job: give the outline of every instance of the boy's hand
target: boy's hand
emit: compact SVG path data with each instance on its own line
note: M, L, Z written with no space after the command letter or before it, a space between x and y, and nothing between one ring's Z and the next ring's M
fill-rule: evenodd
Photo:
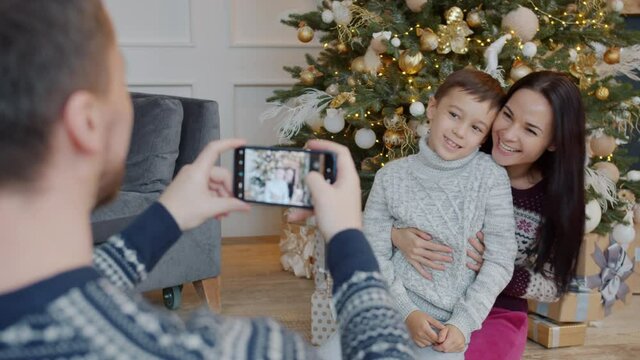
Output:
M446 327L441 323L422 311L416 310L409 315L405 321L407 327L411 338L421 348L429 346L439 343L439 334L434 331L434 328L439 330L441 335L444 330L443 341L446 334Z
M446 327L446 334L444 329L440 334L441 335L445 333L444 337L444 341L437 345L433 347L433 349L442 352L460 352L464 351L465 347L465 337L459 329L453 325L447 323Z

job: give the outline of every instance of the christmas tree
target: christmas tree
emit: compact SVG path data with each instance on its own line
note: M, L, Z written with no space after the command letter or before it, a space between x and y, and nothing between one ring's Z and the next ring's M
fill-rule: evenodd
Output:
M290 89L278 91L269 100L275 104L262 118L277 118L281 121L278 129L282 142L299 146L311 138L329 139L346 145L350 148L360 173L365 198L377 170L387 162L417 152L417 140L428 132L425 104L444 78L454 71L469 66L485 71L498 79L505 88L532 71L548 69L570 74L582 91L587 113L587 152L590 159L575 159L585 162L588 230L604 234L613 231L621 241L633 241L634 231L631 221L635 210L635 222L640 221L640 211L635 202L640 193L640 171L628 171L629 160L617 146L626 142L633 131L637 131L640 117L640 99L628 81L640 81L640 33L624 29L624 20L620 13L623 7L623 0L487 0L430 1L426 0L346 0L342 1L324 1L317 11L291 15L282 23L297 28L298 40L306 43L319 36L324 49L316 56L306 55L308 67L284 67L299 82Z

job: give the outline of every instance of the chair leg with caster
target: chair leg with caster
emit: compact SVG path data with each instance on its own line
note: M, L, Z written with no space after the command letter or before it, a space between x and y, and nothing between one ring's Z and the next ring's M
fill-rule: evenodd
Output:
M172 287L164 288L162 292L163 294L163 302L166 308L173 310L177 309L180 307L182 299L182 291L183 285L178 285Z

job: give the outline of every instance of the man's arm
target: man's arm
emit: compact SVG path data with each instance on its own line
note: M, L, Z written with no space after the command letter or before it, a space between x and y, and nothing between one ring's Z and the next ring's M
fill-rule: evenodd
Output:
M141 214L124 230L120 234L112 236L104 243L95 248L93 257L94 267L101 275L119 287L124 288L132 288L139 284L153 268L170 247L178 240L182 233L173 217L162 204L156 202Z

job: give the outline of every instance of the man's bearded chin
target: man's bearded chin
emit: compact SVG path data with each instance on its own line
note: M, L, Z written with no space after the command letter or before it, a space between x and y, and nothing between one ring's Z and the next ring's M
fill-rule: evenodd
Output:
M117 196L123 180L125 169L124 163L120 166L114 170L107 169L101 176L101 182L98 191L95 208L99 207L108 203L114 200Z

